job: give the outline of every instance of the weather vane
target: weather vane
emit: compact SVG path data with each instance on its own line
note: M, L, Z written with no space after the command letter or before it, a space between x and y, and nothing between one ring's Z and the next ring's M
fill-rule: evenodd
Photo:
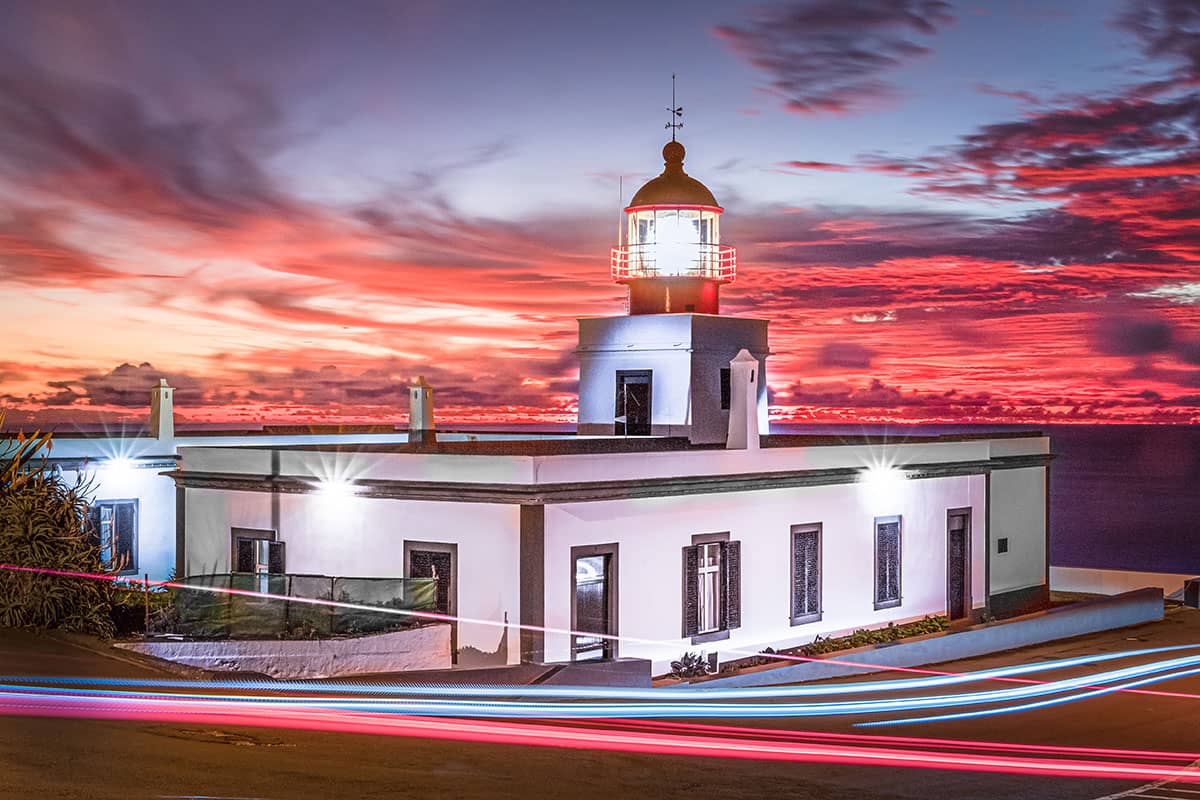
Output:
M684 124L679 120L682 116L683 110L682 106L676 106L676 75L672 73L672 105L667 110L671 115L670 120L664 127L670 129L672 134L672 141L676 141L676 130L682 128Z

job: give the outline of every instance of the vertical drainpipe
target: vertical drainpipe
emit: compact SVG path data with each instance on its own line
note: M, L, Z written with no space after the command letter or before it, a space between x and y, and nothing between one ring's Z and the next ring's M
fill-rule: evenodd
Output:
M984 472L985 482L985 516L984 521L985 529L984 542L985 554L984 589L985 601L984 614L985 618L991 618L991 571L990 567L992 550L991 543L992 538L991 521L991 469Z

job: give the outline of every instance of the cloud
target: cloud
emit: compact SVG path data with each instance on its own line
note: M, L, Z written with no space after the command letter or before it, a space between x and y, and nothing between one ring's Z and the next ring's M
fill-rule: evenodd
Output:
M874 351L861 345L849 342L827 342L818 349L816 361L818 366L854 369L865 369L870 367Z
M866 104L894 95L894 89L882 77L885 73L930 51L913 40L913 34L929 37L954 20L949 3L938 0L809 0L756 10L742 25L721 25L714 32L748 62L770 75L772 89L780 94L788 110L807 113L826 112L842 113L859 110Z

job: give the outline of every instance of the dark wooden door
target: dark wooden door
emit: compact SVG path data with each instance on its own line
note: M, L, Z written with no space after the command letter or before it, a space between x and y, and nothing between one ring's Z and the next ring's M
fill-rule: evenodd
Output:
M970 606L968 516L964 514L951 513L948 520L947 559L947 600L948 614L950 621L968 617Z
M575 557L575 585L574 610L575 630L581 632L572 636L572 658L576 660L613 658L613 640L605 637L615 633L612 629L613 611L611 554L598 554ZM588 636L589 633L603 636Z

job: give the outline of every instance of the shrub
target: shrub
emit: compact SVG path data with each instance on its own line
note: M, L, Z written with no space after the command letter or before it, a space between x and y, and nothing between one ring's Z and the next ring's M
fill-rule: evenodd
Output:
M703 651L698 655L692 652L686 652L677 660L671 662L672 676L680 679L702 677L710 673L711 667Z
M81 475L69 484L59 473L48 471L43 454L50 445L49 434L37 434L29 438L19 435L14 445L0 455L0 562L14 566L93 574L103 572L99 549L91 540L90 523L87 512L91 483ZM48 627L109 637L113 630L110 611L113 590L110 582L0 569L0 625L15 627Z

